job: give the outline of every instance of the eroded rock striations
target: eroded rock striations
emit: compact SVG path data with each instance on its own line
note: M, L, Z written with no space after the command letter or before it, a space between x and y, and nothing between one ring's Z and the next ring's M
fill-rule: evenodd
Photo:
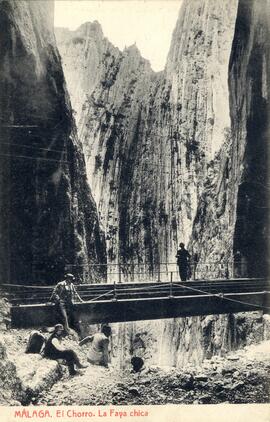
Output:
M106 259L104 236L100 228L95 204L87 180L84 159L72 115L71 107L53 31L54 2L40 1L15 1L0 0L0 25L1 29L0 52L1 127L0 213L0 231L1 241L0 254L1 282L22 283L52 283L62 276L64 270L68 268L86 280L95 276L89 264L104 263Z
M266 45L269 40L269 1L236 1L191 0L183 3L173 36L166 67L163 72L154 73L147 61L141 58L135 45L120 52L105 39L97 22L87 23L74 32L61 29L56 32L65 72L86 157L87 172L106 232L109 263L121 263L128 273L124 264L137 264L135 271L152 272L159 268L168 276L162 262L175 262L175 252L179 241L189 242L189 249L198 255L197 275L213 278L235 275L261 275L265 272L267 228L266 188L267 150L269 103L269 56ZM155 363L179 366L188 361L199 362L203 356L233 348L247 340L250 324L240 333L238 329L239 321L234 316L210 317L204 319L196 318L158 323L133 324L132 327L120 326L118 347L121 363L140 336L147 349L140 352Z
M227 134L227 141L222 147L216 159L209 163L210 174L205 182L205 188L201 196L196 217L194 222L193 239L194 246L202 250L201 259L208 257L213 260L225 257L231 264L229 273L238 276L258 277L267 275L269 267L269 255L268 251L269 237L269 218L268 199L269 191L268 162L270 127L270 103L269 86L270 64L269 53L270 31L270 5L269 0L265 0L258 2L250 0L240 0L238 10L229 68L229 83L231 126L230 133Z
M86 157L88 178L93 185L94 196L99 206L100 217L106 230L108 257L109 262L118 262L121 256L125 260L129 256L140 255L138 240L134 247L134 236L127 244L126 239L126 230L136 230L136 221L131 220L129 216L130 208L129 204L135 168L138 162L138 154L142 153L142 140L139 136L139 132L147 131L145 114L143 110L144 104L148 104L147 94L151 85L152 80L155 76L146 60L142 59L136 46L132 46L121 52L111 44L104 37L98 22L84 24L76 32L69 32L67 37L63 30L56 32L59 46L63 59L63 65L74 108L81 138L83 142ZM141 249L145 250L142 237ZM119 245L120 237L124 241ZM142 180L137 180L138 187Z
M189 241L199 198L203 191L209 163L224 142L230 124L227 80L229 59L234 28L237 2L191 1L183 4L173 36L166 67L163 72L154 73L146 60L142 59L136 46L132 46L121 52L110 44L102 35L100 27L96 22L85 24L76 31L56 30L57 37L73 105L77 113L76 117L86 156L87 172L106 232L108 252L108 262L126 264L146 265L143 270L155 271L161 262L175 262L175 251L180 240ZM161 265L161 271L167 268Z

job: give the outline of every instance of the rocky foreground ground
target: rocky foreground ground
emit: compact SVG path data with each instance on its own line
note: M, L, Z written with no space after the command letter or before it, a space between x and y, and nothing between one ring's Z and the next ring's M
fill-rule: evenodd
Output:
M149 366L146 361L145 367L141 373L132 373L129 365L121 371L113 361L109 369L90 365L78 375L70 378L66 365L61 365L55 361L48 360L39 355L26 355L25 351L29 330L8 330L1 331L0 340L0 404L11 405L98 405L119 404L123 405L140 404L163 404L167 403L184 404L246 403L269 403L270 383L270 340L247 346L240 350L231 352L224 357L214 356L210 359L205 360L199 368L191 365L180 368ZM87 346L78 349L78 339L74 337L65 340L66 346L76 349L81 359L86 363L87 353Z
M179 370L168 368L150 367L138 374L132 374L130 370L122 373L113 368L108 369L90 366L80 375L73 377L66 375L47 392L39 397L35 403L50 405L98 405L119 404L123 405L140 404L163 404L168 403L189 404L242 403L262 403L269 402L270 358L270 340L230 354L225 358L216 356L204 362L201 368L190 367Z

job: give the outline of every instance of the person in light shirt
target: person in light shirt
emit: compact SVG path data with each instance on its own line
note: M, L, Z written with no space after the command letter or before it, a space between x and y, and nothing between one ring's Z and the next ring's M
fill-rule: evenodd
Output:
M69 374L72 376L80 373L74 367L81 368L85 368L88 366L82 364L74 350L64 348L61 342L62 338L64 334L64 328L62 324L56 324L53 332L47 341L44 350L43 355L48 358L57 360L58 359L62 359L66 361L69 370Z
M57 309L62 317L64 327L67 334L70 334L70 322L75 328L76 322L74 316L74 312L73 305L75 301L83 302L76 289L73 283L75 277L71 274L66 274L64 280L59 282L55 287L52 293L51 297L49 301L55 303Z
M88 362L97 365L103 366L108 368L109 360L109 338L111 335L111 327L104 325L101 330L102 331L90 336L86 337L80 341L79 345L81 346L87 343L91 343L89 348L88 357Z

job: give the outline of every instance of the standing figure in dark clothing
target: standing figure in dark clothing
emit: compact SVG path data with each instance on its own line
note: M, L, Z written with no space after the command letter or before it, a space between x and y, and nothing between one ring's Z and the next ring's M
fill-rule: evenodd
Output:
M182 282L187 280L190 266L190 255L189 253L185 248L184 242L179 244L180 249L177 252L176 259L177 257L177 264L179 268L179 274Z
M69 349L65 349L61 344L61 340L64 332L64 328L62 324L55 324L54 331L47 341L43 352L44 356L50 359L64 359L67 363L70 375L75 375L79 373L75 369L75 364L77 368L85 368L88 366L82 364L79 359L77 355L73 350Z
M55 287L53 291L51 296L50 301L56 304L58 310L62 317L64 326L66 333L70 334L70 322L75 327L74 309L73 305L76 300L83 302L76 289L73 283L75 277L71 274L66 274L64 280L58 283Z

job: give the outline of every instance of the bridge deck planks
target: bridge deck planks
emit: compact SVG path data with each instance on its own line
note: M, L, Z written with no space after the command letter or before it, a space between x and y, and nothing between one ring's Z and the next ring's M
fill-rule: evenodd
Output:
M200 293L197 289L213 294L235 292L247 292L267 290L270 288L268 280L263 279L253 280L244 280L240 279L233 283L227 280L219 281L215 282L195 281L183 283L175 283L171 286L166 283L143 283L114 285L110 284L97 287L97 285L81 285L78 289L82 298L86 301L93 300L102 300L103 294L110 292L105 296L108 298L113 298L115 294L119 298L129 298L152 297L160 297L170 294L171 291L173 295L183 295L190 294L197 295ZM7 293L8 298L12 304L17 305L41 303L45 303L49 301L52 292L46 292L35 290L24 289L20 292ZM195 289L190 291L190 288Z
M96 285L80 286L84 290L82 297L90 301L73 305L78 319L90 324L105 322L117 322L181 317L190 316L239 312L259 310L270 305L269 281L265 279L235 279L234 281L220 280L216 282L202 281L194 281L180 284L186 286L182 288L176 282L172 287L163 283L132 283L117 285ZM32 327L46 325L52 325L59 321L54 305L33 303L41 297L37 295L37 297L20 298L21 305L11 307L13 327ZM114 297L113 292L96 300L96 297L115 288L117 293ZM204 290L205 294L195 291L189 290L188 287ZM227 301L225 298L246 302L242 303ZM224 295L224 298L212 294ZM45 302L49 296L44 295ZM14 298L14 302L19 299Z

